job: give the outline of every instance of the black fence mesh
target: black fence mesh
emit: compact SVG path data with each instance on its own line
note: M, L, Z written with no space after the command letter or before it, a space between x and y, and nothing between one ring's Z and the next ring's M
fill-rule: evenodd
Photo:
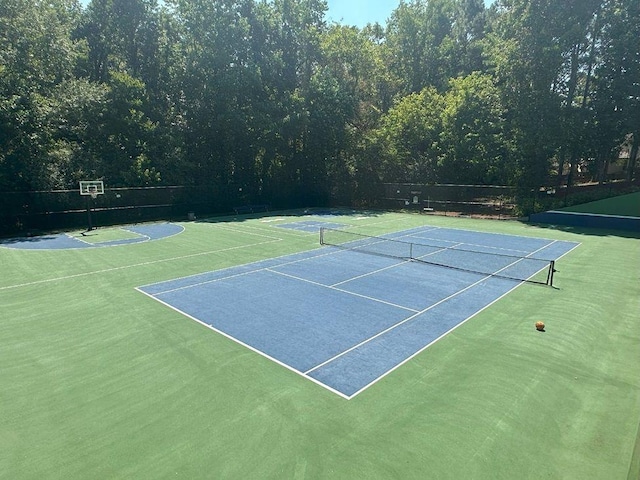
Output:
M401 183L387 183L383 185L385 190L384 200L385 208L418 210L423 212L473 214L499 216L512 216L516 206L516 188L508 186L437 184L432 185Z
M16 234L41 230L50 230L87 227L88 221L87 208L91 208L91 217L93 226L99 226L167 219L179 219L188 218L189 214L214 213L230 212L239 198L222 189L209 186L165 186L153 187L105 188L105 193L93 199L89 196L81 196L78 189L68 190L0 193L2 197L2 207L0 211L0 234Z

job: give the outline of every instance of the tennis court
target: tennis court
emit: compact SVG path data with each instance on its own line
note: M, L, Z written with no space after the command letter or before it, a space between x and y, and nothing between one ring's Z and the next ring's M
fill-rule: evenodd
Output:
M636 264L640 261L638 234L543 227L517 222L387 212L342 210L326 212L280 211L250 218L233 216L172 224L147 224L98 229L82 239L96 247L59 249L54 234L30 240L41 248L17 248L30 239L7 239L0 248L1 362L0 437L5 440L0 458L0 477L13 479L160 478L358 478L377 479L490 478L636 479L640 456L638 445L640 333L636 325L640 294ZM530 283L546 281L547 259L558 257L553 287ZM142 232L153 240L102 248L117 239L137 238ZM544 334L533 327L539 319L547 324ZM541 272L522 283L534 269ZM326 228L321 247L319 228Z
M305 232L320 230L324 248L138 287L139 291L177 311L347 399L352 398L494 302L524 283L550 283L555 261L575 248L575 242L424 226L373 238L336 228L341 224L305 221L279 226ZM527 288L551 288L531 285Z

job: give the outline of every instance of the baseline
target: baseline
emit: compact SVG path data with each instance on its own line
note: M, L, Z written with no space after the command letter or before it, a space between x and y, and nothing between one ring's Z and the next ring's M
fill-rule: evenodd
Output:
M421 227L389 235L389 239L426 236L439 239L442 248L433 247L432 254L463 248L465 243L474 245L481 250L495 251L497 243L509 250L524 253L524 257L504 255L487 273L457 270L443 270L448 267L327 247L144 286L137 290L237 342L345 398L352 398L503 296L540 271L540 262L524 263L538 256L564 256L579 244L572 242L427 227ZM523 279L507 279L493 276L508 268L521 268ZM252 293L239 302L238 291Z

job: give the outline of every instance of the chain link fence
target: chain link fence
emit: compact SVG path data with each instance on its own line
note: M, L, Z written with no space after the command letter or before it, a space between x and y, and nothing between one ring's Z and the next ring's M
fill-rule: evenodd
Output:
M402 209L419 211L425 213L437 213L445 215L471 215L499 217L509 217L515 215L517 191L515 187L488 185L422 184L400 183L384 183L384 207L391 209Z
M9 235L35 232L88 227L88 209L91 209L91 219L94 226L134 223L157 220L174 220L185 219L202 214L228 213L238 201L237 189L230 188L225 190L209 186L163 186L152 187L105 188L105 192L94 199L89 196L81 196L78 189L67 190L0 193L2 197L2 207L0 211L0 234Z

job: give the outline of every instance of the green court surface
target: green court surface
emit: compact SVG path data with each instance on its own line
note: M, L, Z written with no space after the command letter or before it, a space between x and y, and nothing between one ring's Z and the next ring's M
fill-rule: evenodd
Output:
M322 220L347 225L354 231L376 235L427 225L581 242L580 246L558 261L554 287L523 284L351 400L340 397L136 291L134 287L321 247L316 233L279 228L277 224L308 220L307 216L279 212L263 218L224 218L209 222L188 222L181 234L144 243L72 250L21 250L0 247L0 339L0 478L15 479L502 479L638 479L637 437L640 419L639 238L633 234L573 229L565 231L513 222L392 213L351 213ZM238 302L251 302L252 296L270 294L268 284L262 292L237 291ZM546 323L545 333L534 330L538 319Z
M601 200L573 206L562 209L563 211L609 215L618 215L636 217L640 217L640 192L636 192L631 194L622 195Z

